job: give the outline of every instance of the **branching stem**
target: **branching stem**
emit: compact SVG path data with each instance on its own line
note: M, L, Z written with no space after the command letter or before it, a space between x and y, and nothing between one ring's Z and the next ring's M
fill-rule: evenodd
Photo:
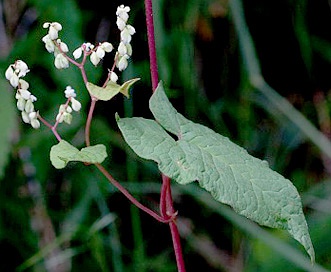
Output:
M153 93L157 87L159 79L158 73L157 58L155 42L154 24L153 17L153 13L152 0L145 0L145 8L146 20L148 43L149 48L150 66ZM171 192L170 178L162 174L162 185L160 197L160 212L162 216L166 218L170 215L175 217L177 214L173 207L173 202ZM186 272L182 252L180 238L177 226L175 220L169 222L173 244L173 246L176 258L177 268L179 272Z

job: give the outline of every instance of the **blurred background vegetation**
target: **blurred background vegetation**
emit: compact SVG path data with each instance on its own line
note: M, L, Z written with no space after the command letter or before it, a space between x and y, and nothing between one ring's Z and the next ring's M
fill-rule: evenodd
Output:
M318 148L319 134L307 134L304 126L298 125L303 117L327 137L331 138L331 30L331 10L328 1L298 0L263 1L259 0L243 1L244 14L235 4L238 0L156 0L154 4L157 49L160 73L172 102L178 110L192 120L206 125L244 147L253 155L268 161L271 167L291 180L301 194L317 257L317 265L311 266L301 246L282 231L263 228L237 215L227 207L216 203L195 185L173 187L175 206L179 211L178 225L181 233L187 271L320 271L331 269L331 161L329 143ZM27 77L31 91L38 99L36 106L46 119L54 120L60 103L64 101L63 91L68 84L76 90L85 110L75 115L72 126L61 125L61 136L77 146L84 146L84 120L89 99L79 72L75 67L59 71L54 68L52 55L47 53L41 40L45 33L42 24L47 21L59 21L63 26L61 38L72 51L85 41L93 43L107 40L116 45L118 40L115 11L119 4L131 6L130 23L138 30L133 39L133 55L128 69L120 78L141 77L141 81L133 88L131 100L119 96L107 103L99 102L92 128L91 143L104 143L110 156L105 165L118 180L146 205L157 209L160 186L160 177L156 165L137 158L124 143L114 121L115 111L122 116L151 116L148 109L148 99L151 94L148 54L143 1L31 0L0 0L0 7L0 204L0 271L140 271L177 271L168 226L159 223L137 210L92 167L86 167L81 164L72 164L63 171L57 171L51 166L48 155L51 146L57 143L55 138L45 126L37 131L23 124L15 105L14 93L4 78L5 69L18 58L27 62L31 70ZM277 104L278 100L269 99L252 81L253 69L259 66L270 91L274 89L301 113L298 118ZM107 57L99 68L87 66L89 80L97 84L105 79L107 68L112 67L112 57ZM247 28L251 33L257 55L245 56L245 50L252 45L244 39ZM246 18L248 28L235 22Z

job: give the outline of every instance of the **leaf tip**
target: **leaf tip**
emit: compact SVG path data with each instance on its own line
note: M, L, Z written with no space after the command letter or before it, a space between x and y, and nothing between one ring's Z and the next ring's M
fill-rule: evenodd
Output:
M115 118L116 122L120 121L121 118L120 117L118 113L116 112L115 114Z

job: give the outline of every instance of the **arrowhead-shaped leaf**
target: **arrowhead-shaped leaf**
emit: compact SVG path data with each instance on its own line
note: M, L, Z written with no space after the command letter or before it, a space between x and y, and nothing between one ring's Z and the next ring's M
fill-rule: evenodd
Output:
M160 84L150 100L150 108L157 121L140 118L129 118L117 119L119 127L126 141L138 156L143 158L153 160L158 163L160 171L181 184L186 184L196 181L218 201L229 205L238 213L262 225L286 230L303 245L314 262L314 251L303 212L300 196L292 183L276 172L270 169L267 163L248 154L246 150L235 144L225 137L218 134L206 127L192 122L176 111L165 95L162 84ZM175 134L178 138L177 142L165 130Z
M111 99L116 95L121 92L124 95L129 98L129 90L132 85L137 81L141 79L139 78L135 78L127 81L120 85L111 81L109 81L105 87L101 87L89 82L87 82L86 86L91 95L95 97L99 100L107 101Z
M107 157L106 148L105 146L100 144L93 146L86 147L79 150L64 140L62 140L57 144L52 147L50 153L50 159L52 164L55 168L60 169L64 168L70 161L78 161L88 163L102 163L105 158Z

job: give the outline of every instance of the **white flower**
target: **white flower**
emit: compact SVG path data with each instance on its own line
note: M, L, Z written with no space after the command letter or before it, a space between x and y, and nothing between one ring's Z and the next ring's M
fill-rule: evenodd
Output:
M101 45L101 47L104 51L108 53L112 51L113 49L113 45L111 43L107 42L103 42Z
M10 80L14 74L14 72L11 64L7 69L5 73L5 76L7 80Z
M30 100L33 102L37 101L37 98L33 95L31 93Z
M34 111L34 106L32 101L31 100L27 100L25 106L24 110L26 113L30 113Z
M119 60L116 65L119 70L122 71L126 69L128 65L127 56L128 55L123 55L125 56L122 56Z
M63 42L59 39L57 39L57 42L61 50L61 51L65 53L69 51L68 46Z
M100 61L102 59L100 59L95 51L93 51L90 57L90 62L91 60L92 64L96 66Z
M126 23L122 18L118 17L117 16L117 20L116 23L119 30L121 31L125 28L126 24Z
M68 98L72 97L76 97L76 95L75 91L71 86L67 86L64 92L65 93L65 97Z
M120 55L123 56L127 53L127 49L126 45L122 42L121 41L118 47L118 50L117 50Z
M81 103L73 97L71 97L71 106L74 111L78 112L81 108Z
M130 35L132 35L136 33L135 28L133 26L129 25L127 25L126 28Z
M19 79L20 77L24 77L29 71L28 67L26 63L20 60L18 60L13 64L12 64L6 69L5 76L6 78L14 88L18 87L19 83Z
M110 80L116 83L118 79L118 77L116 73L112 71L110 71Z
M129 44L126 44L127 53L125 53L129 56L133 55L132 54L132 48L131 44L127 43Z
M55 45L53 41L50 37L48 33L47 35L45 35L42 39L42 40L45 44L45 47L48 52L51 53L55 51Z
M31 121L32 120L37 118L37 113L35 112L30 112L32 113L28 113L30 114L28 115Z
M22 119L24 123L30 123L30 119L28 113L24 111L22 111L21 114Z
M21 111L24 111L26 102L26 100L22 98L17 98L17 109Z
M82 51L83 53L82 47L77 48L75 51L74 49L73 55L75 59L77 59L81 57L82 55Z
M116 15L121 18L126 22L128 19L128 12L130 11L130 7L122 5L121 5L117 8Z
M19 85L21 89L23 89L27 90L29 87L29 83L26 81L22 79L19 79Z
M121 37L121 41L125 43L125 44L130 43L132 38L127 28L126 27L121 31L120 35Z
M28 90L22 89L18 89L18 91L23 99L28 100L30 99L31 95L31 94Z
M19 77L14 73L10 79L10 81L9 79L11 85L15 88L18 86L19 81Z
M62 31L62 26L61 24L57 22L51 22L53 23L46 22L48 23L44 23L43 26L45 28L49 28L48 33L50 39L52 40L56 40L58 37L58 33L61 29Z
M94 45L90 44L92 43L86 42L88 43L84 43L82 46L82 49L87 52L88 52L94 49Z
M34 119L32 120L31 121L31 126L35 129L36 129L40 128L40 124L39 120L35 119Z
M54 63L56 68L58 69L62 69L70 67L69 66L69 62L65 57L63 54L57 54L55 58L55 59Z
M102 59L105 55L105 51L100 45L95 52L99 59Z
M24 61L20 60L17 60L14 65L15 71L16 72L17 70L18 74L18 77L23 77L31 70L29 70L27 65Z

